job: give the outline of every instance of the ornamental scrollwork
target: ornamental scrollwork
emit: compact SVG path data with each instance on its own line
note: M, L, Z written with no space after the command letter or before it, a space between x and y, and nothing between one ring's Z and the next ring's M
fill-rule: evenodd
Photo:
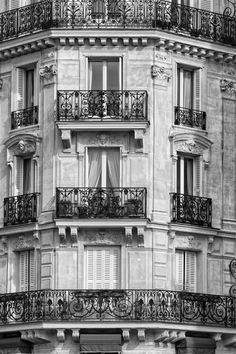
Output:
M171 74L171 70L164 67L165 66L152 65L151 68L151 74L154 79L155 77L162 81L166 81L169 82L169 79L170 81L172 75Z
M52 79L53 76L57 74L57 69L55 64L50 64L52 65L45 65L40 67L39 71L39 75L44 78L48 80Z
M34 240L25 239L25 237L23 236L19 236L17 240L16 239L15 248L16 250L33 249L34 247Z
M22 156L29 154L31 154L35 153L36 149L36 143L31 141L32 142L27 141L23 139L21 139L12 149L15 155Z
M187 141L182 141L176 144L176 151L183 152L191 153L193 154L202 155L203 153L203 148L193 140L189 140Z
M236 82L230 81L226 79L222 79L220 82L220 88L223 94L224 94L228 96L236 98Z
M108 134L102 134L104 133L96 135L96 137L89 140L89 144L95 145L104 146L115 144L120 144L121 142L122 141L118 138L116 138Z

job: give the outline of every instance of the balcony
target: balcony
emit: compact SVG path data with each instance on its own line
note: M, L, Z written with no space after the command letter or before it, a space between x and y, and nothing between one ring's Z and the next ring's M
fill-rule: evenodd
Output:
M57 188L56 193L56 214L57 218L78 218L82 219L95 218L146 218L146 188L83 188L77 187L79 188Z
M92 121L96 120L100 122L109 120L126 122L147 121L147 92L145 91L130 90L118 91L103 91L99 90L83 91L58 91L57 100L57 108L58 106L57 117L57 121L78 121L76 122L85 121Z
M206 130L206 113L202 111L179 107L180 106L176 106L175 109L175 125L180 125L189 127L193 128L197 128L202 130Z
M188 6L175 4L169 1L161 0L137 0L132 2L128 0L105 1L100 12L95 12L92 0L45 0L17 9L0 13L0 41L6 40L52 28L79 29L94 28L143 29L160 29L168 31L179 32L185 33L191 36L203 39L221 42L232 45L236 45L236 33L235 20L234 16L229 16L230 12L225 9L224 14L215 13Z
M5 198L4 199L4 226L24 224L37 221L38 212L37 214L38 205L39 193L31 193L27 194Z
M171 202L172 222L182 223L186 223L200 226L211 227L212 221L212 199L202 197L182 194L176 193L171 193Z
M187 324L224 327L236 327L235 317L236 301L233 297L195 293L190 293L153 289L148 290L42 290L26 292L4 294L0 295L0 326L16 324L28 322L59 321L118 321L159 322L178 324Z
M27 108L21 110L15 111L11 113L11 130L19 128L33 125L38 124L38 106L35 106Z

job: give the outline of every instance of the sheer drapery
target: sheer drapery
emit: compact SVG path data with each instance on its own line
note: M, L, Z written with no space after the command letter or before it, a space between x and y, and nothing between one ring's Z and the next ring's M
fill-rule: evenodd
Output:
M185 170L185 177L184 182L185 186L184 187L185 191L184 192L189 195L193 195L193 160L188 158L185 158L184 164Z
M31 159L24 159L23 164L23 194L27 194L30 193L30 179L31 173L30 175L31 169Z
M88 184L90 187L94 187L96 188L101 186L101 178L102 160L101 151L98 149L89 149L88 156L89 163L88 178Z
M192 108L192 73L191 71L183 70L183 107L186 108Z
M34 106L34 70L32 69L26 71L26 92L25 103L25 107L28 108Z
M116 149L111 149L107 151L107 187L117 187L119 186L120 170L120 155L118 150Z

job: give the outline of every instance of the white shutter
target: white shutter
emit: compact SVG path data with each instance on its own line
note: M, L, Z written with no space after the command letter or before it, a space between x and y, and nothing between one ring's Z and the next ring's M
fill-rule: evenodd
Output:
M24 291L33 290L35 289L35 267L34 254L34 250L29 250L31 251L23 251L19 253L19 283L20 291Z
M15 157L16 166L15 167L15 183L16 195L21 195L23 192L23 158L19 157Z
M213 6L213 1L217 1L215 0L201 0L200 5L201 9L209 11L212 11L213 7L212 4Z
M86 263L87 271L87 289L110 289L119 288L120 268L120 253L118 247L87 247L87 265Z
M35 263L34 250L30 250L29 253L30 258L29 267L30 268L29 271L29 289L31 290L35 290Z
M201 160L200 156L199 156L194 159L194 191L194 195L200 196L201 194L201 182L202 178L201 169Z
M194 100L194 109L199 110L201 110L201 84L200 86L201 80L200 76L201 74L201 69L195 69L194 72L194 90L193 94Z
M186 251L185 254L185 290L191 292L196 292L196 268L197 270L196 263L196 252Z
M176 250L175 257L175 267L176 271L175 280L175 287L177 291L181 291L183 290L184 280L184 252L179 250Z
M24 108L24 88L25 84L24 81L25 77L25 73L24 69L20 68L17 68L17 91L16 104L17 110L20 110Z
M9 2L8 7L9 5L9 10L12 10L20 7L21 5L21 1L19 0L8 0Z

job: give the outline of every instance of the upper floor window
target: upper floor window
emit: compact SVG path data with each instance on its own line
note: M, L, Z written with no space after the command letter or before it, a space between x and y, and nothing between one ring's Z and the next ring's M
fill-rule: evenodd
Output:
M104 0L94 0L92 4L92 16L97 16L104 15L105 13L105 7Z
M200 160L198 156L194 156L182 154L178 154L177 165L177 193L179 193L189 195L199 195L200 189Z
M87 246L85 254L86 254L86 266L85 264L86 274L85 287L88 289L116 289L120 287L120 248L111 246L112 247Z
M35 288L35 263L34 265L35 259L34 254L34 250L25 250L27 251L23 251L19 252L19 291L27 291L34 290Z
M178 66L177 71L177 106L182 107L187 109L191 109L200 110L201 106L200 101L200 69L194 69L186 67Z
M119 148L88 148L88 185L91 187L97 187L95 188L104 187L119 187L120 183L120 152Z
M121 59L117 58L112 59L89 59L89 73L88 77L89 83L89 90L122 90L121 77Z
M23 68L17 68L17 108L15 109L19 110L32 107L36 105L35 100L35 86L36 82L35 77L35 69L34 65L29 67Z
M183 291L196 292L197 284L197 253L192 251L178 250L176 250L175 255L175 267L176 271L175 278L176 286L176 290L181 291Z

